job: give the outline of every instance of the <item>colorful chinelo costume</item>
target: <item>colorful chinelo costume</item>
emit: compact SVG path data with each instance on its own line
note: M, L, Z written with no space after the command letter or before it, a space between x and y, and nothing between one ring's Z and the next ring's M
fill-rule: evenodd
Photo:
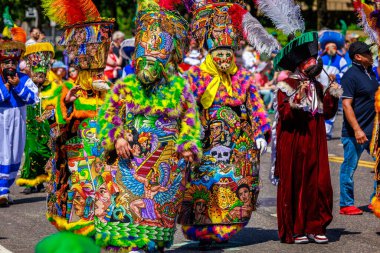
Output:
M111 41L111 36L113 28L113 20L101 17L95 5L89 0L75 1L43 0L43 6L48 16L65 29L60 44L65 46L71 61L78 66L79 74L75 83L63 82L58 89L60 91L53 100L56 105L55 110L56 124L50 133L54 140L53 145L52 176L48 186L48 207L47 218L58 230L69 231L84 235L94 235L95 193L95 172L103 166L99 159L103 153L96 135L97 123L96 117L98 111L103 103L106 91L110 88L104 81L103 72L107 55ZM53 72L50 77L55 80Z
M258 140L265 143L270 141L270 127L269 120L262 101L255 87L255 82L250 72L244 69L238 69L234 61L234 50L238 48L239 41L243 38L262 52L270 53L278 45L274 38L265 32L260 23L249 14L241 5L233 3L200 1L189 7L193 10L192 32L194 37L198 40L200 45L205 45L209 51L205 60L199 67L195 66L191 67L184 75L189 82L199 107L203 133L202 138L203 158L199 166L192 171L191 182L187 187L179 219L184 234L186 238L208 244L213 241L220 242L226 241L246 225L256 207L256 203L259 191L259 173L260 151L256 144ZM224 67L226 62L230 63L228 67Z
M380 45L380 0L374 0L374 5L366 4L361 1L354 1L354 6L358 14L360 20L360 24L365 32L369 37L373 43ZM373 212L380 219L380 170L379 166L380 158L380 152L379 148L380 140L380 118L379 114L380 110L380 88L375 95L375 106L376 114L374 122L374 126L371 143L370 144L370 152L376 159L375 174L374 178L376 185L376 195L372 198Z
M33 76L41 75L43 76L40 85L35 80L35 84L40 86L39 91L40 103L33 105L27 107L27 133L25 149L25 159L20 178L16 182L17 185L30 187L39 186L37 190L41 189L42 183L47 182L51 173L51 168L45 168L49 159L51 156L51 148L49 147L50 133L50 124L48 120L45 120L46 116L52 116L51 112L45 112L45 108L42 107L42 102L46 93L49 88L49 82L44 80L50 67L50 61L54 56L54 49L51 43L47 42L37 43L27 46L24 58Z
M26 135L26 120L27 106L38 102L37 88L31 79L25 74L17 72L16 69L20 58L25 51L26 32L19 28L11 28L12 40L6 40L0 43L0 63L5 65L0 68L0 113L1 117L0 130L1 135L0 144L0 204L8 205L9 199L9 190L15 179L20 166L22 155L24 150ZM6 86L10 77L17 75L19 79L19 83L13 87L10 83L8 89Z
M201 157L200 124L196 104L191 90L185 79L176 75L166 69L177 65L182 59L187 33L187 23L178 13L162 8L153 1L140 2L136 23L137 29L135 54L136 68L135 74L118 81L110 94L100 114L101 136L104 140L104 146L111 157L116 145L122 139L128 142L131 154L127 159L119 157L118 162L107 161L116 166L116 174L103 169L96 175L94 183L96 191L95 210L96 241L100 245L111 249L117 247L127 251L143 249L150 252L170 246L174 239L176 216L182 200L187 178L187 164L179 155L186 151L191 151L196 161Z
M342 93L342 89L333 89L330 84L326 89L315 79L321 72L323 67L322 62L316 60L318 53L318 34L314 32L305 33L289 42L276 56L274 60L274 67L278 70L288 70L294 73L286 79L278 83L278 88L275 99L276 119L273 125L276 135L276 144L272 150L274 154L274 170L271 178L273 183L278 183L277 202L278 230L281 242L293 243L300 238L308 240L306 236L311 234L328 242L325 236L327 227L332 219L332 189L330 175L325 127L324 120L332 117L337 111L339 97ZM273 1L259 0L259 9L272 18L277 27L282 30L288 35L294 35L298 31L304 32L304 24L300 12L300 7L292 1L276 1L275 6L267 5ZM273 12L283 12L281 17L273 16ZM307 64L308 68L302 68Z

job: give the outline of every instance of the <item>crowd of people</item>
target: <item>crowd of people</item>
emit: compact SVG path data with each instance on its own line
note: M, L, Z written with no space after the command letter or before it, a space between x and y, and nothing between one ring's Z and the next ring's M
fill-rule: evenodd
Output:
M299 6L289 0L280 9L294 13L283 16L293 19L281 28L290 40L282 47L241 4L230 3L191 2L186 8L192 13L191 26L176 10L176 5L146 1L139 2L134 36L126 39L121 31L113 32L114 20L101 17L94 4L87 0L79 0L74 4L81 15L72 15L73 6L63 4L60 10L55 9L60 0L52 0L43 5L48 16L64 29L60 44L65 50L61 59L41 30L35 27L31 28L28 41L25 31L9 20L0 42L0 130L3 134L0 149L0 208L11 205L10 189L20 169L21 174L16 183L24 188L24 194L47 191L47 219L59 230L90 237L100 246L112 250L161 252L173 242L176 223L180 224L185 238L200 242L200 248L206 249L213 243L224 243L246 226L256 208L260 187L260 158L271 142L272 162L270 181L277 186L277 212L280 242L302 244L310 242L328 243L327 228L331 222L333 201L327 145L332 136L335 119L340 110L343 114L342 138L344 157L340 172L340 215L359 215L363 212L355 206L353 176L362 152L366 150L377 159L380 130L380 120L377 116L379 77L373 45L358 41L358 37L326 29L319 32L305 32ZM378 178L367 180L375 185L367 207L380 217L380 196ZM258 8L277 25L273 7L258 4ZM357 8L371 8L376 12L378 7L360 3Z

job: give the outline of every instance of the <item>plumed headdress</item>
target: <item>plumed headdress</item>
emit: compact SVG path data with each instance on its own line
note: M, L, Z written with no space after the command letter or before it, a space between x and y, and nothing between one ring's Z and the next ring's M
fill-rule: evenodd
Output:
M243 39L247 41L251 45L257 49L261 53L270 53L280 47L276 39L265 30L258 20L253 17L245 8L243 3L234 1L230 2L226 1L212 1L208 0L194 1L190 0L185 3L187 8L192 12L193 16L191 27L192 36L199 41L200 45L205 45L210 50L226 47L228 48L237 49L239 45L239 41Z
M304 21L301 15L300 6L295 4L294 0L257 0L258 9L266 16L270 18L276 27L278 29L283 31L286 35L294 37L297 32L301 32L303 34L289 42L276 56L274 60L274 67L278 70L284 69L294 71L299 65L301 63L311 57L317 57L318 53L318 33L314 32L303 33L305 29Z
M112 41L112 35L114 20L101 17L94 3L90 0L41 0L47 16L65 29L65 31L59 43L66 47L70 59L80 70L76 83L80 85L82 89L89 90L103 90L109 88L102 84L105 78L103 74L111 41Z
M376 4L375 6L363 3L361 0L355 0L353 3L355 9L358 15L359 21L359 25L362 27L364 31L368 36L372 43L380 43L379 39L380 31L380 9L376 8ZM377 3L380 1L376 1Z
M6 7L3 16L4 26L4 30L2 34L4 38L4 42L0 43L0 60L4 60L9 59L19 60L22 56L25 50L26 33L21 27L17 27L14 23L9 13L9 9L10 8Z

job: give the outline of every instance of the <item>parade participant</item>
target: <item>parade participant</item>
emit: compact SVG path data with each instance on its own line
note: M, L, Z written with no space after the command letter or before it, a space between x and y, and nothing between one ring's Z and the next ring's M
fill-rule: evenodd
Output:
M49 82L46 82L46 76L51 64L49 63L54 56L54 49L51 43L47 42L36 43L26 46L26 50L24 57L27 66L31 72L30 77L39 89L40 103L33 105L27 107L27 133L25 149L25 159L20 178L16 180L16 184L20 186L26 186L23 193L28 194L42 191L44 187L43 183L49 181L49 174L51 171L46 171L45 165L51 156L51 150L48 145L50 132L50 124L45 118L50 116L50 113L43 115L42 101L46 95L46 91L50 89Z
M62 71L54 73L60 84L60 91L57 97L56 115L56 129L52 131L53 145L52 176L47 187L48 191L47 218L58 230L69 231L84 235L94 235L95 195L94 178L92 167L99 164L93 164L102 154L99 141L96 136L96 115L104 100L105 94L109 87L103 74L108 50L110 46L114 20L101 17L95 5L91 1L83 0L77 1L43 0L43 6L49 18L65 29L60 42L66 49L69 57L79 71L75 82L61 81Z
M345 39L341 33L333 31L324 31L319 40L322 51L321 57L323 64L323 69L324 69L318 78L318 81L322 83L325 88L328 87L331 81L335 81L340 85L343 74L347 71L348 67L347 63L343 56L338 53L338 50L341 50L344 46ZM326 130L326 134L328 139L332 139L332 137L336 115L334 117L325 121Z
M14 182L21 162L22 155L24 150L26 137L26 105L30 105L38 102L37 88L33 82L28 76L17 71L17 67L20 59L25 50L26 33L20 27L15 27L11 29L12 40L6 38L0 45L0 110L1 120L0 129L1 135L0 162L0 206L7 206L11 201L9 196L10 188Z
M176 216L183 197L186 181L186 164L198 161L201 155L200 130L200 123L194 98L187 81L166 69L175 66L182 61L188 26L186 21L176 12L162 8L153 1L143 1L138 3L135 59L136 65L135 75L132 74L117 82L98 118L104 120L99 123L102 128L100 136L105 138L104 145L109 154L115 151L119 160L117 172L111 179L103 180L95 183L96 188L102 184L109 186L116 182L119 190L112 187L104 190L110 194L99 194L97 208L101 208L96 218L97 233L96 238L97 243L111 249L120 248L125 251L140 250L151 252L158 250L162 252L164 247L170 247L174 238Z
M145 1L138 4L139 9L136 22L137 28L135 58L136 66L135 75L129 75L117 83L110 95L100 119L106 119L99 124L103 127L101 131L106 150L115 150L119 159L117 172L112 180L117 182L121 190L111 192L111 196L104 199L98 206L111 215L105 216L100 210L96 225L99 229L95 239L103 246L120 247L126 250L144 250L152 252L156 249L162 250L171 245L174 238L176 216L181 203L186 183L186 163L199 161L201 155L200 126L196 105L190 88L184 79L172 73L166 69L175 66L182 61L188 26L186 21L176 12L165 9L152 1Z
M290 76L277 84L278 89L276 93L276 118L273 124L276 135L276 144L272 151L274 154L271 180L273 184L278 184L277 199L277 208L278 226L280 241L286 243L307 243L311 241L318 243L327 243L326 229L332 220L332 213L333 199L328 158L328 153L324 120L333 116L337 112L339 97L342 92L337 83L332 83L324 89L323 85L316 80L323 67L321 59L317 60L318 52L318 34L314 32L308 32L290 41L277 55L274 59L274 66L276 70L288 70L292 72ZM293 0L281 1L258 0L259 10L272 19L273 23L287 35L293 37L296 32L303 32L305 27L300 10L300 6L295 4ZM276 15L281 11L281 16Z
M259 191L259 157L265 150L270 137L270 127L269 120L262 101L255 87L255 82L251 73L244 69L236 66L234 58L241 39L245 39L259 50L269 53L278 45L274 38L265 31L259 22L250 15L248 11L238 4L224 2L212 3L204 2L196 2L192 8L193 14L192 29L193 35L198 41L201 46L206 45L209 52L204 62L199 66L192 66L184 75L188 80L195 95L200 110L203 133L202 144L204 155L200 165L192 172L191 181L187 188L186 192L197 192L201 186L203 196L208 196L208 201L204 202L203 212L197 210L198 200L192 198L198 198L199 194L190 195L186 193L186 198L182 205L179 221L186 238L193 240L200 241L200 246L207 247L214 241L219 243L227 241L247 224L255 207ZM245 198L241 197L240 188L245 185Z
M135 38L133 37L134 38L130 38L123 41L120 46L121 48L121 55L123 59L126 63L125 67L123 69L122 74L122 78L125 78L127 75L135 73L134 72L134 68L132 65L132 55L135 49Z
M277 207L279 234L281 242L292 243L308 243L309 239L319 243L327 243L326 229L332 219L332 193L324 119L329 118L336 113L341 91L335 82L324 91L323 86L315 79L322 70L322 62L316 60L318 53L318 34L314 32L304 34L290 42L274 59L275 67L292 71L293 73L290 77L278 83L277 100L277 108L278 112L276 128L277 138L276 152L275 175L279 180L277 198Z
M372 210L377 217L380 217L380 179L379 175L380 171L378 167L379 161L379 125L380 127L378 114L379 110L379 91L374 94L379 85L376 79L376 74L371 67L373 64L372 54L369 46L363 43L354 43L350 45L349 54L355 58L352 68L355 72L347 76L347 85L349 90L343 93L347 95L346 116L347 122L344 122L342 134L346 134L345 142L347 143L345 151L345 166L341 165L341 175L340 179L341 183L341 199L340 203L341 207L340 213L353 215L362 214L363 211L354 206L354 188L353 176L357 166L357 162L360 158L361 153L366 149L370 148L370 153L376 160L374 183L374 192L371 196L371 204L367 207ZM373 43L380 44L380 0L373 1L373 5L363 3L357 0L354 4L355 9L360 19L364 32L368 35L369 39ZM370 131L373 123L373 132ZM356 99L360 104L357 105ZM354 151L349 153L350 149ZM369 139L372 142L368 143Z

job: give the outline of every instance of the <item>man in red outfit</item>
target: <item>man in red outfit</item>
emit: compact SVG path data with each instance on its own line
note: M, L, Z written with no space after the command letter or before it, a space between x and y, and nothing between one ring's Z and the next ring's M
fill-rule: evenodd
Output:
M324 120L333 117L337 111L339 97L342 91L336 83L332 83L324 92L322 85L314 79L322 72L322 62L316 59L318 52L318 36L316 32L308 32L293 40L276 56L274 63L276 68L289 70L294 73L278 84L277 99L277 139L275 169L274 173L278 180L277 208L279 235L281 242L290 243L306 243L313 241L320 243L327 243L326 229L332 220L333 195L330 176L326 135Z

